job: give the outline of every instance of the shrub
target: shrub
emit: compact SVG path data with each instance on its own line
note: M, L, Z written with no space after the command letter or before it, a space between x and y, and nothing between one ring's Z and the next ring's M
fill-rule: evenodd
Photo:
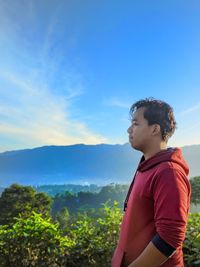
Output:
M122 212L118 207L118 202L115 201L113 207L108 206L106 202L103 207L97 211L96 210L89 213L78 213L76 217L70 218L70 222L65 229L61 229L58 223L52 223L50 218L42 218L43 215L33 212L28 218L18 217L15 224L0 226L0 267L23 267L27 266L48 267L100 267L107 267L111 265L111 259L118 240L120 223L122 219ZM183 247L184 251L184 259L187 267L200 266L200 213L189 214L186 237Z
M43 219L41 214L33 212L30 217L26 219L22 218L18 218L16 223L9 228L6 226L0 226L0 267L14 267L35 266L39 267L46 266L53 266L51 267L63 266L67 260L68 254L68 250L73 244L72 240L66 237L62 237L58 225L50 223L50 219Z
M186 265L190 267L191 266L200 266L200 213L190 213L188 220L187 230L186 234L186 238L183 245L184 257Z
M99 210L101 217L97 219L94 217L89 216L85 213L79 214L78 219L75 223L71 225L71 238L76 241L76 245L72 249L70 256L71 261L69 262L69 266L79 267L80 266L85 266L106 267L111 265L111 259L113 251L116 245L118 239L119 227L121 220L122 215L121 211L118 207L118 202L115 201L113 207L108 207L107 203Z

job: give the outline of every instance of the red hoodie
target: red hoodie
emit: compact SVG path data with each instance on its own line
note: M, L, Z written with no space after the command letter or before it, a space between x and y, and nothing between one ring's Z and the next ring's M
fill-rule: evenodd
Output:
M166 267L184 267L183 258L182 246L185 236L188 214L190 205L191 187L188 178L189 169L185 161L179 148L170 148L165 151L160 152L145 161L143 156L137 170L132 189L131 188L126 210L123 217L118 244L112 259L112 267L120 267L123 259L123 266L127 266L139 256L155 235L157 234L177 251L161 266Z

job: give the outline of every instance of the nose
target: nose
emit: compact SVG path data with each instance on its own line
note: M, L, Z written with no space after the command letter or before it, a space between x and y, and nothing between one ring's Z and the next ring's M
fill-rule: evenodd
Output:
M128 134L131 134L131 128L130 126L127 130Z

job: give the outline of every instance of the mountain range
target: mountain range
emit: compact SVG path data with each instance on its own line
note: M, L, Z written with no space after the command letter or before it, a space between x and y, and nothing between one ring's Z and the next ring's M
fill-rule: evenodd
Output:
M111 145L107 144L89 145L80 144L65 146L47 146L21 150L12 151L8 151L0 153L0 186L5 187L13 183L18 183L24 185L34 185L32 186L47 184L92 184L105 185L111 183L130 183L142 153L132 149L129 143L122 145ZM199 162L200 156L200 145L194 145L182 147L183 154L190 168L190 177L196 176L200 176L200 166Z

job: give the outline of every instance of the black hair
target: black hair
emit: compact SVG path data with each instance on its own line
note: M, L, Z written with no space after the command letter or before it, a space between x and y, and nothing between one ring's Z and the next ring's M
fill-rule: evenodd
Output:
M173 111L173 109L170 105L163 101L154 99L155 98L150 97L150 98L143 99L136 102L131 106L130 111L130 115L132 119L136 110L140 108L145 108L144 113L144 118L148 121L148 125L156 124L160 125L162 138L164 141L168 141L168 139L172 136L174 132L177 127L177 123L176 123Z

